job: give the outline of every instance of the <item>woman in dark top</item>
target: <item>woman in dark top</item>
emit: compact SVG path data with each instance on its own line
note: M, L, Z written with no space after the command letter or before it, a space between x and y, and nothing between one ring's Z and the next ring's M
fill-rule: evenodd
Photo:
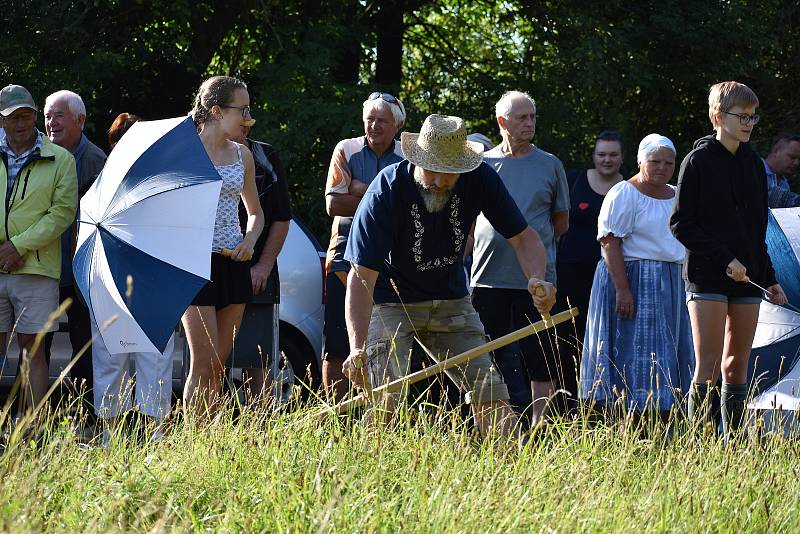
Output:
M746 405L748 361L758 319L762 290L747 282L751 280L770 291L766 298L777 304L786 304L786 296L776 280L765 242L768 213L766 175L762 161L748 143L759 116L754 113L759 102L754 92L743 84L731 81L712 85L709 97L709 116L716 133L698 140L681 165L671 225L672 233L687 249L684 273L696 358L696 364L688 409L691 420L715 423L709 406L715 404L711 394L722 370L721 398L723 431L727 437L741 426Z
M603 200L610 189L623 178L620 170L623 160L623 149L621 133L612 131L604 131L597 135L592 156L594 168L569 172L567 178L570 189L569 230L560 238L557 256L558 302L555 309L565 309L569 306L579 307L580 315L574 319L574 324L564 323L558 327L559 351L566 351L565 360L575 362L564 370L562 388L571 394L568 405L573 406L577 395L577 371L580 367L581 346L585 335L586 320L594 273L601 256L599 243L596 238L598 217Z

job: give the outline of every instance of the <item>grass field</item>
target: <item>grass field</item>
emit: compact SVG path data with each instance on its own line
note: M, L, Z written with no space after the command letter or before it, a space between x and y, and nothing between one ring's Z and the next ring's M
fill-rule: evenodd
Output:
M605 532L609 531L792 532L800 531L800 460L800 443L782 438L768 439L757 446L724 446L714 439L699 440L691 433L678 430L671 438L653 431L649 438L619 423L592 429L580 422L553 425L544 437L519 448L511 444L479 442L455 414L430 410L427 415L405 416L395 429L367 430L360 425L328 417L315 420L313 407L273 417L247 411L235 420L229 410L203 429L178 422L159 443L148 443L117 435L109 448L77 444L67 421L55 418L42 442L14 440L0 458L0 531L88 532L92 531L349 532L467 532L502 531Z

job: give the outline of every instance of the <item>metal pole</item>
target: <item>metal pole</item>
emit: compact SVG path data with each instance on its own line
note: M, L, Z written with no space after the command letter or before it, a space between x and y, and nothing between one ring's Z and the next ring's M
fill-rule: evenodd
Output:
M279 338L279 305L277 302L272 305L272 331L271 364L271 368L274 404L276 408L280 407L282 400L282 385L279 379L281 364L281 356Z

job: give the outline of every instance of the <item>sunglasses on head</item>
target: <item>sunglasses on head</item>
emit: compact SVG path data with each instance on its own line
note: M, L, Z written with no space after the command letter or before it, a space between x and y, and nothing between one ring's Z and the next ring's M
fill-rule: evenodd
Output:
M368 100L375 100L380 98L387 102L399 105L401 104L399 99L392 95L388 93L378 92L373 92L368 96Z

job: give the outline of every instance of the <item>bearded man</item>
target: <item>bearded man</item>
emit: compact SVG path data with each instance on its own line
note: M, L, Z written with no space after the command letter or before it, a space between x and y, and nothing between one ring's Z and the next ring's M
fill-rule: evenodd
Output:
M468 141L462 118L433 114L426 119L419 134L404 132L400 138L405 160L383 169L370 185L356 210L344 257L353 266L347 279L346 320L351 350L343 365L343 373L360 387L368 380L373 388L407 375L412 344L415 337L440 360L486 343L483 326L469 299L462 255L470 228L481 211L511 245L528 280L528 287L537 310L548 313L555 301L555 287L545 280L546 252L539 236L527 223L495 171L482 161L482 145ZM511 433L517 421L508 403L508 390L490 355L484 355L447 372L451 379L468 394L478 428L484 435L494 428L505 434ZM379 408L383 417L396 413L401 394L383 395Z

